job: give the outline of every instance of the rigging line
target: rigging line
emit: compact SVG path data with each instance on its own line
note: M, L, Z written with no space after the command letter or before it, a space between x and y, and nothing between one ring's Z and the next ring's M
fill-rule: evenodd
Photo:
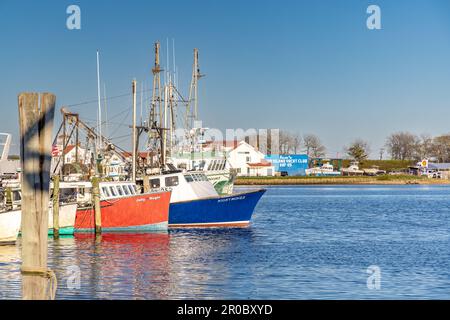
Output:
M179 98L180 98L182 99L176 102L179 102L188 103L189 101L185 99L176 87L174 87L172 88L176 90L174 91L178 94Z
M127 108L122 111L109 118L108 122L109 123L115 123L110 121L109 120L114 119L123 114L126 112L129 112L129 108ZM83 117L82 120L84 120L86 122L96 122L97 120L89 118L87 118ZM104 121L101 123L103 124L106 122Z
M92 99L94 100L90 100L78 103L67 105L65 106L70 107L75 107L90 104L97 103L98 101L98 99ZM115 96L107 97L101 100L107 101L123 97L131 96L133 94L131 93L125 93L127 94L123 94ZM152 89L147 89L149 90L143 90L146 91L152 91ZM140 93L142 91L137 91L137 93Z
M130 114L131 110L131 108L128 108L128 112L127 113L120 123L119 127L120 126L124 125L124 123Z
M126 134L128 135L124 135L110 138L110 140L115 140L125 138L127 138L131 136L131 134Z
M118 122L114 122L108 121L108 125L112 124L118 126L122 126L129 127L129 125ZM84 120L85 122L90 124L96 121L94 120ZM105 124L104 122L101 124Z
M123 146L124 143L130 139L130 137L127 137L117 140L114 141L114 145L118 146L123 150L127 149L127 147ZM119 146L122 145L122 147Z

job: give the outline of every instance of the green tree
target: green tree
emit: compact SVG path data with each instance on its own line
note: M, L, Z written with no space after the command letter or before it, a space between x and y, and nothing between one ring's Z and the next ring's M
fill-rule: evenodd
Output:
M360 162L367 159L370 152L370 150L369 146L367 142L361 139L357 139L351 143L349 147L346 148L346 151L349 156L350 157L355 160L359 162Z

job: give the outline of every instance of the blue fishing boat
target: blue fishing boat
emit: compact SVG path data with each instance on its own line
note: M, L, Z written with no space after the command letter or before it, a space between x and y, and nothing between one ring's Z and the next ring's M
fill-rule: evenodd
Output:
M259 200L265 192L264 188L250 192L238 193L231 196L225 196L171 203L169 211L169 226L174 227L219 227L223 226L232 227L247 226L250 222L254 210Z
M150 186L152 190L166 190L170 189L172 192L169 211L169 227L173 228L190 227L243 227L249 224L255 208L258 202L266 190L262 189L237 193L230 195L222 196L218 194L213 184L209 181L204 172L199 171L197 172L173 172L149 177Z

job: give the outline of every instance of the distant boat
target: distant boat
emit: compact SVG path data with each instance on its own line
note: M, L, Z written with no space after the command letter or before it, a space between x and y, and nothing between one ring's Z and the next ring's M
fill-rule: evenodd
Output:
M60 203L59 210L59 235L72 235L74 231L74 227L75 219L77 208L77 203L75 201L67 203L65 202ZM13 181L10 183L4 183L5 186L11 186L12 198L12 203L13 209L21 211L22 194L20 188L20 183ZM49 204L48 219L48 234L53 234L53 205L51 200Z
M328 163L324 163L323 166L310 168L305 170L306 175L309 176L340 176L342 172L336 171L334 171L334 169L332 165Z
M366 169L363 169L365 175L372 176L387 174L385 170L380 170L379 167L374 165L370 168Z
M0 133L0 178L16 178L20 170L20 162L18 159L14 160L9 159L9 152L11 144L12 139L12 135L8 133Z
M6 244L15 243L18 237L19 231L21 224L21 210L10 210L8 211L0 211L0 244Z
M171 192L167 191L154 192L139 194L135 184L129 181L121 182L100 182L100 199L102 232L131 232L154 231L167 230L168 222L169 207ZM93 232L95 229L95 215L93 206L91 202L87 205L82 205L87 203L86 198L91 198L91 191L92 186L90 182L74 182L70 184L76 189L83 189L84 203L82 198L80 198L79 207L77 211L75 223L75 232Z
M364 173L364 171L359 169L358 162L356 161L352 161L349 166L350 167L341 169L342 173L342 175L347 176L352 176L363 175Z
M73 235L74 231L75 220L77 211L77 203L70 203L68 204L60 204L59 211L59 235ZM54 231L53 226L53 208L50 208L48 215L48 234L52 236Z

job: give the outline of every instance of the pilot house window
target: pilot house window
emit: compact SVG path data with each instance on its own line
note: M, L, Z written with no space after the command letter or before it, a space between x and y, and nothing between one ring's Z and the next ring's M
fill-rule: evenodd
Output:
M166 177L165 180L165 186L168 187L177 186L179 183L178 176L174 176L170 177Z
M151 178L150 183L151 188L159 188L160 186L160 179L152 179Z

